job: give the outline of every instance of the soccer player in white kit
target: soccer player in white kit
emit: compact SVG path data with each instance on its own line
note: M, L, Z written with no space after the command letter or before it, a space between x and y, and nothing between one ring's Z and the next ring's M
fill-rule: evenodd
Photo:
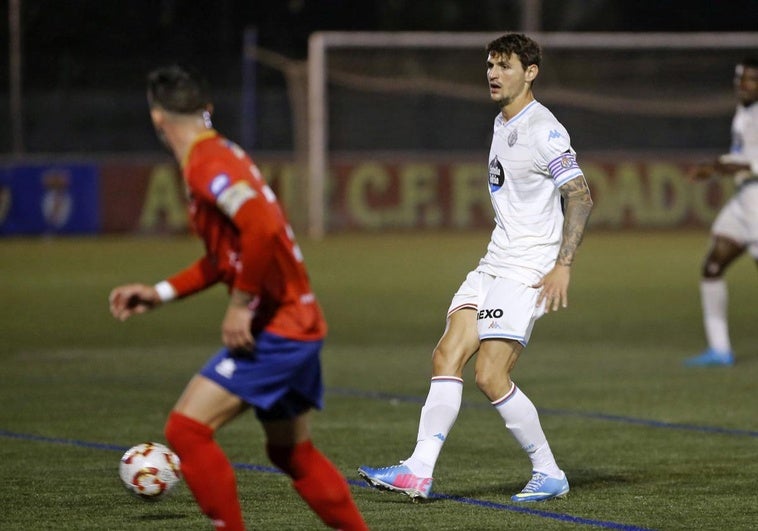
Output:
M732 123L732 141L729 153L721 156L714 162L697 166L692 173L696 179L706 179L716 176L734 177L738 190L720 212L711 228L711 243L702 267L700 287L704 327L708 348L699 355L685 360L686 366L731 366L735 361L728 328L728 292L724 274L732 262L748 251L758 265L758 57L745 58L735 69L734 86L738 103Z
M433 354L433 374L427 398L421 412L416 448L411 456L397 465L379 468L361 466L357 472L373 487L408 494L412 499L427 498L431 491L434 466L461 407L464 365L476 354L475 370L477 386L488 398L532 462L532 477L522 491L511 498L515 502L539 501L565 496L570 487L565 474L558 466L541 427L535 406L509 377L522 349L528 342L535 320L545 313L566 307L571 267L593 204L584 175L577 164L567 131L547 109L533 98L532 83L538 74L542 55L538 44L524 35L511 33L498 38L487 46L487 77L491 97L502 109L496 118L489 159L488 186L495 213L495 226L487 251L476 269L469 273L452 300L448 313L446 329Z

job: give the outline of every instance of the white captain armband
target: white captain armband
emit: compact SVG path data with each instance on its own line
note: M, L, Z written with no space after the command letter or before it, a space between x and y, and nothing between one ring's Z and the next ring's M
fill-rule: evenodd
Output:
M176 298L177 293L174 287L167 281L162 281L153 286L162 302L168 302Z
M228 217L233 218L239 209L247 200L255 198L257 195L256 191L252 188L248 182L240 181L222 191L217 197L217 204L220 210L224 212Z

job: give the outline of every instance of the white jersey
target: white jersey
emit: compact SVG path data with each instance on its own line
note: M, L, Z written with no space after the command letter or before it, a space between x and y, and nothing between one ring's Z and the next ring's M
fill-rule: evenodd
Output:
M745 246L752 257L758 261L758 102L747 107L739 105L732 122L732 141L729 154L719 157L723 163L749 164L751 175L747 176L740 172L735 177L735 181L738 186L737 192L726 204L719 213L712 226L712 234L728 238Z
M507 122L500 113L495 119L493 138L489 156L489 191L495 214L495 227L485 256L481 259L477 270L496 276L510 278L528 285L536 283L554 266L562 238L563 218L559 187L583 174L577 164L568 133L549 110L537 101L533 101Z
M721 157L721 161L750 165L752 176L758 176L758 102L746 107L739 104L733 118L731 130L732 140L729 154Z

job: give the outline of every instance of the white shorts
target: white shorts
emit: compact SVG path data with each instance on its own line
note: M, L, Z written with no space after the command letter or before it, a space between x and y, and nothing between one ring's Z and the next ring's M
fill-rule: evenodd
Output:
M713 224L711 232L715 235L727 237L746 247L751 256L758 260L758 183L752 183L746 185L737 192L722 209Z
M465 308L474 309L477 313L477 324L479 339L513 339L525 346L529 340L535 321L544 314L544 303L538 308L536 303L540 290L508 278L498 277L477 271L471 271L454 296L448 310L448 318L452 313Z

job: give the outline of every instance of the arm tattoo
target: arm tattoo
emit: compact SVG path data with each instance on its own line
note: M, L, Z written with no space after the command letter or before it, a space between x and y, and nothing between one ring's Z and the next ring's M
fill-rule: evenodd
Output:
M558 253L557 264L568 266L572 264L577 249L581 243L593 204L588 186L583 175L572 180L560 187L560 191L565 203L565 207L562 242Z

